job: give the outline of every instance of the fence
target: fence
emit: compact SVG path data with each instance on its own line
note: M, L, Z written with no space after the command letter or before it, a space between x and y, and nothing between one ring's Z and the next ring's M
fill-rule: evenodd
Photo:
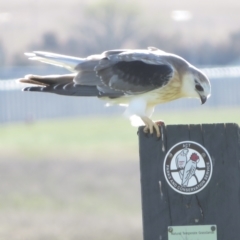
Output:
M29 73L40 74L53 74L57 72L58 74L65 73L65 70L58 68L43 68L26 68L2 69L0 76L0 98L0 122L26 121L34 119L40 119L57 118L83 116L98 115L107 115L120 114L125 110L117 106L109 107L104 107L104 102L96 98L89 98L69 97L46 93L22 92L21 89L25 85L16 82L15 79ZM240 97L239 93L240 83L240 67L227 67L225 68L207 68L203 69L210 78L212 86L212 95L206 105L211 108L222 107L240 107ZM186 99L182 99L167 104L159 105L155 111L184 110L199 108L199 101Z

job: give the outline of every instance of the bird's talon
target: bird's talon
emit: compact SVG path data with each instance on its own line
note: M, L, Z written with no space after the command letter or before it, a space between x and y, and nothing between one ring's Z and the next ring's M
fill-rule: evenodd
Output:
M148 133L148 129L149 129L146 125L143 129L144 134L145 133Z
M153 134L153 128L151 126L149 129L150 134Z
M159 126L163 126L164 122L162 121L157 122L153 122L153 121L146 117L142 117L143 122L146 124L144 128L143 129L144 133L151 133L149 134L153 135L155 131L156 133L157 138L160 138L161 136L161 129L160 131Z

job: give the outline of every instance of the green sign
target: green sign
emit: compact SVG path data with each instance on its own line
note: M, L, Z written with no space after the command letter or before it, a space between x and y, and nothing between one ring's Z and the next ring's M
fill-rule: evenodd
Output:
M216 225L194 225L192 226L169 226L168 229L168 240L217 240L217 229Z

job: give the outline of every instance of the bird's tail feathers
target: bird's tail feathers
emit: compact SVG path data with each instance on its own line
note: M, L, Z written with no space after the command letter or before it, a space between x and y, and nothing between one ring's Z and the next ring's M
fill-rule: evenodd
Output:
M75 74L68 74L64 75L48 75L44 76L34 75L26 75L24 78L16 80L21 83L25 83L42 86L48 86L63 83L67 83L73 81L73 79L75 76Z
M45 76L31 75L27 75L23 78L17 80L18 82L23 83L33 84L34 86L25 87L22 91L39 92L45 92L71 96L88 96L90 97L95 96L99 96L99 91L96 86L79 85L74 82L73 80L76 74L69 74L65 75L51 75Z
M78 58L65 55L63 55L47 52L37 51L35 51L31 53L25 53L25 55L29 57L30 60L34 60L58 66L63 67L69 70L74 72L75 71L75 67L80 63L84 61L84 58Z

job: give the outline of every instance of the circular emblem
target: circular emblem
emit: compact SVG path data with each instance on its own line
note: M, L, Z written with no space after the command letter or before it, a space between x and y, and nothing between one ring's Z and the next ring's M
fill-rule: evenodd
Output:
M173 146L167 153L164 160L164 164L163 168L165 177L170 187L179 193L188 195L197 193L206 187L211 178L212 174L212 162L209 154L205 148L199 144L195 142L189 141L183 141L185 142L180 142Z

